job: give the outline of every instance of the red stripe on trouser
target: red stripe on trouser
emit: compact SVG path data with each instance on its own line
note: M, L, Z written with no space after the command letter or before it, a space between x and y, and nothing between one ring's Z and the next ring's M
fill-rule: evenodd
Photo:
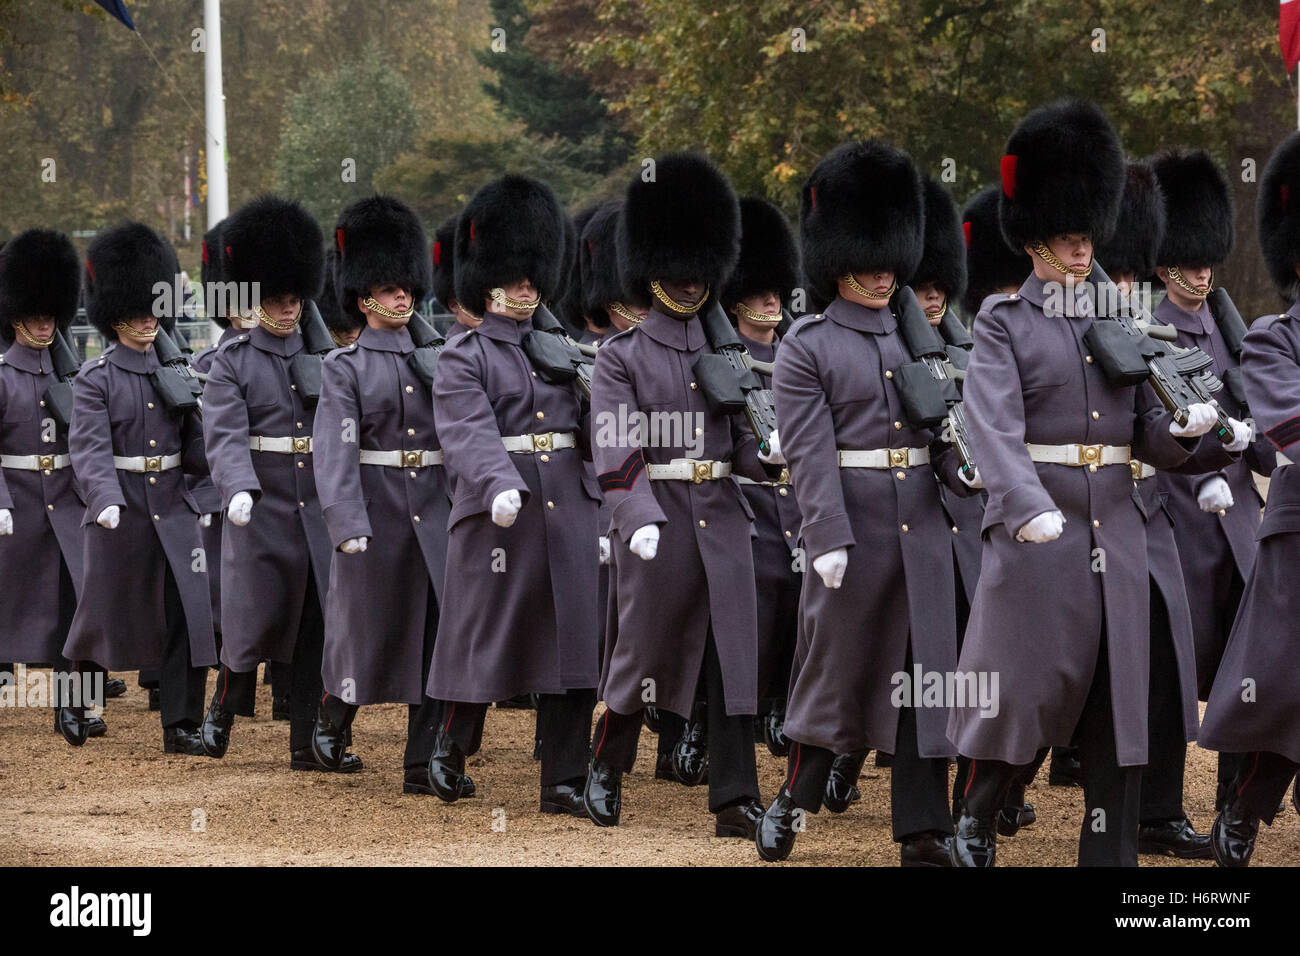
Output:
M224 705L229 683L229 669L227 665L222 665L221 670L221 677L223 681L223 685L219 700Z
M608 709L606 713L602 718L601 724L602 730L601 738L597 745L593 754L593 761L599 756L608 731L609 719L609 712Z
M970 788L972 786L975 769L976 761L972 758L970 766L967 783L963 791L963 798L968 797Z
M1260 752L1256 751L1253 755L1254 758L1252 767L1249 773L1237 791L1237 796L1240 797L1253 778L1258 769L1260 757Z
M450 726L455 714L455 703L452 701L447 720L444 726L444 732L450 733Z
M802 754L802 745L796 742L796 754L795 765L792 771L786 786L787 791L792 794L793 787L799 771Z

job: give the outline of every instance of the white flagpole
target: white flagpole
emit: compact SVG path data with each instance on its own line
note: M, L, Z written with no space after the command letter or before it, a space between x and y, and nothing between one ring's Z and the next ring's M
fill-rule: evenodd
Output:
M204 0L204 22L206 37L205 70L205 106L207 189L207 223L209 229L227 216L229 207L226 156L226 130L222 73L220 10L220 0Z

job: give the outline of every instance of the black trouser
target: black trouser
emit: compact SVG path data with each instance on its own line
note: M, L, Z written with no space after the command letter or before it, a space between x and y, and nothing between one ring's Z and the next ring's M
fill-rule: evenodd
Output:
M677 744L682 737L687 725L686 719L678 715L661 709L659 713L660 728L657 739L657 750L658 756L671 756Z
M580 782L586 775L591 717L596 701L595 688L569 690L561 694L539 694L537 701L537 735L540 739L541 787ZM442 727L464 755L470 756L479 751L488 703L442 702Z
M1270 826L1286 791L1300 770L1300 765L1277 753L1265 751L1242 754L1241 767L1233 783L1230 799L1243 806Z
M321 674L324 628L320 601L313 573L309 566L306 591L292 658L288 665L280 664L278 676L282 691L291 688L290 750L294 751L310 747L317 708L323 689ZM241 716L253 716L257 684L256 668L246 672L235 672L223 664L220 668L214 697L226 708Z
M1150 590L1150 673L1148 723L1148 763L1142 770L1139 820L1144 825L1184 819L1183 794L1186 753L1187 749L1183 723L1181 687L1169 613L1159 589L1153 580Z
M183 605L176 581L168 564L165 572L164 595L164 616L166 632L166 641L158 677L161 723L164 728L179 727L194 729L202 722L206 704L205 696L207 667L192 667L188 628Z
M705 705L709 744L709 810L715 813L733 804L759 799L752 715L727 715L721 669L711 627L707 635L704 661ZM592 743L593 760L602 760L620 772L630 772L635 762L642 713L620 714L608 709L595 727Z

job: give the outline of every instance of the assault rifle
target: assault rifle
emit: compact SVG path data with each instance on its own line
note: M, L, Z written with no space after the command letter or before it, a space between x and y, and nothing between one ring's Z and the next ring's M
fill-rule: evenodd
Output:
M770 449L770 438L777 425L773 394L771 390L763 387L755 371L772 374L773 364L754 361L715 298L698 315L708 343L714 354L700 355L692 369L710 407L714 412L726 414L744 412L757 441L760 452L766 454Z
M1240 363L1247 327L1235 305L1224 288L1220 287L1209 293L1206 300L1218 328L1232 357L1238 364L1234 367L1222 370L1220 374L1226 394L1236 403L1241 418L1249 417L1249 413Z

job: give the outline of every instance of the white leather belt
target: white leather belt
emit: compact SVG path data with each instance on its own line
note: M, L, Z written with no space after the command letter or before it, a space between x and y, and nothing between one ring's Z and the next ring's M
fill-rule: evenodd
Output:
M698 460L682 458L672 460L667 464L646 464L646 472L651 480L687 480L697 483L707 480L717 480L731 475L731 463L712 460Z
M862 450L850 449L838 450L839 468L859 468L882 469L915 467L930 463L930 452L928 447L920 448L878 449Z
M528 454L576 447L577 437L575 432L558 433L550 432L538 434L528 434L516 436L502 436L502 442L506 452Z
M26 456L10 455L0 455L0 467L28 471L57 470L70 466L70 456L66 454L57 454L55 455L30 455Z
M1026 446L1033 461L1041 463L1061 464L1074 467L1127 464L1131 461L1131 446L1089 445L1078 444L1056 445L1046 445L1027 443Z
M1149 465L1136 459L1133 459L1129 461L1134 481L1147 479L1156 475L1156 469Z
M249 448L254 451L288 454L312 454L312 440L310 436L300 437L279 437L249 436Z
M388 451L360 449L360 464L412 468L444 464L443 450L427 451L423 450L401 451Z
M790 475L788 467L784 467L778 479L773 481L766 480L762 481L756 481L743 476L737 475L733 476L737 482L743 485L755 485L767 487L777 487L791 484Z
M131 457L113 456L113 460L115 469L138 473L159 472L173 469L180 466L182 456L178 453L161 456L137 456Z
M1277 465L1289 465L1293 463L1288 457L1279 451L1276 454L1275 459Z

